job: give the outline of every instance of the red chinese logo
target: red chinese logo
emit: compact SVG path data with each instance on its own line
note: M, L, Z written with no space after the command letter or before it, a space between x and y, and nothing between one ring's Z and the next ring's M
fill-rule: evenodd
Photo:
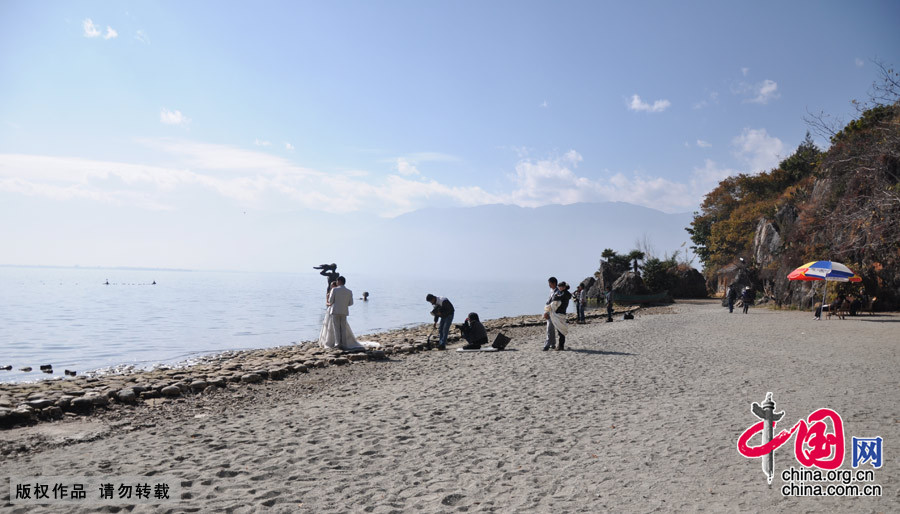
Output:
M795 446L795 456L802 465L808 467L816 466L822 469L831 470L839 468L842 464L844 456L844 437L842 420L839 414L830 409L823 408L815 411L805 420L801 419L789 430L783 430L766 443L752 447L747 444L751 438L764 430L764 421L760 421L747 429L738 439L738 450L741 455L750 458L762 457L781 447L785 443L796 433ZM833 427L833 432L829 433L825 419L830 419Z

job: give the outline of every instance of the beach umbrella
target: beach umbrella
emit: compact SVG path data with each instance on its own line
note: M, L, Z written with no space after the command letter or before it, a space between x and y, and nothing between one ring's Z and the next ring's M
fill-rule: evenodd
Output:
M827 291L827 284L829 281L846 282L861 282L861 278L857 275L845 265L837 262L829 261L812 261L797 268L788 275L788 280L817 281L824 281L825 285L822 303L824 307Z

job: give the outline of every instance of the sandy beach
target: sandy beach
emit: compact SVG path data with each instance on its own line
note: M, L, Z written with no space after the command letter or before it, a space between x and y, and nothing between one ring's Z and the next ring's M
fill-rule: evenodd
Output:
M504 330L512 339L508 351L492 353L422 352L389 356L386 360L327 367L254 384L237 384L204 393L0 431L0 442L17 450L0 457L0 476L165 476L179 479L179 500L124 508L134 512L424 512L785 511L900 512L900 470L894 461L900 439L900 400L896 375L900 359L900 314L813 321L811 313L752 308L747 315L726 312L716 301L706 299L638 312L634 320L571 325L566 352L542 351L544 328L537 325ZM783 497L782 470L801 467L794 456L794 437L775 452L775 481L769 487L758 459L743 458L736 449L737 437L758 421L749 408L771 391L784 418L778 428L788 428L820 408L830 408L842 416L846 445L843 469L851 469L851 437L883 437L884 461L873 482L883 488L881 497ZM0 510L5 512L120 511L120 506L10 504L10 489L0 487Z

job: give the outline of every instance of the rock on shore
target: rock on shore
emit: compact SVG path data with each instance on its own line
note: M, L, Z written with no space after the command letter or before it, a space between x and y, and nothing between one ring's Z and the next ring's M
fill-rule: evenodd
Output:
M203 394L208 390L256 384L269 380L279 380L293 373L307 373L310 369L363 363L432 349L427 340L431 325L418 326L360 337L364 340L380 343L381 347L358 353L347 353L318 347L313 341L296 345L245 351L232 351L207 358L200 363L188 366L109 374L83 374L74 378L62 378L29 383L0 383L0 429L92 413L96 409L116 405L140 405L149 400L178 398L186 395ZM485 321L486 328L494 332L506 328L540 325L544 323L540 316L517 316ZM459 341L455 328L451 333L450 342Z

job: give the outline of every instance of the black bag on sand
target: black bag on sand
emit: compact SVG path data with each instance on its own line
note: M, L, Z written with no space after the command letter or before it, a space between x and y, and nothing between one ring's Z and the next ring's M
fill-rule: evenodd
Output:
M492 342L492 347L500 350L504 350L507 345L511 340L510 338L501 333L498 333L493 343Z

